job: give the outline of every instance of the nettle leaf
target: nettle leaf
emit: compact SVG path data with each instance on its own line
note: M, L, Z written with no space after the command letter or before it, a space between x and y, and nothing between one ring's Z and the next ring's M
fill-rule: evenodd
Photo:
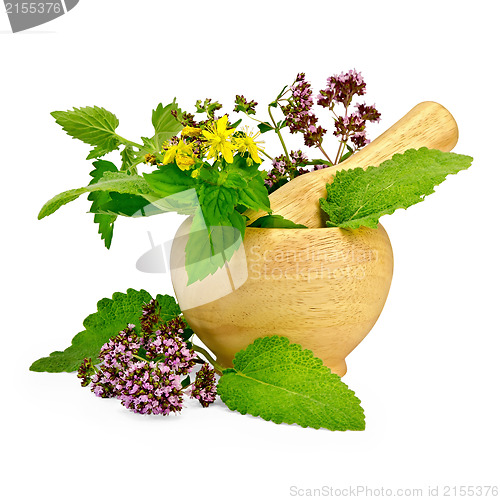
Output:
M143 304L149 302L152 298L150 294L144 290L137 291L129 288L126 293L114 293L111 299L107 298L100 300L97 305L97 312L87 317L83 323L85 329L73 338L71 346L64 351L57 351L52 353L47 357L39 359L31 365L30 370L38 372L71 372L77 370L85 358L92 358L96 361L102 346L112 337L116 335L129 324L140 325ZM159 302L161 319L166 322L180 315L180 310L174 298L167 295L159 295L155 298Z
M309 350L304 350L299 344L291 344L286 337L270 336L255 340L250 346L236 354L233 364L234 368L224 370L218 385L218 392L223 402L231 409L278 423L297 424L303 427L324 428L331 430L364 430L365 424L364 413L359 400L338 375L334 374Z
M384 161L379 167L368 167L365 171L361 168L337 171L332 184L327 184L327 198L319 200L321 207L330 218L326 225L343 228L377 227L381 216L394 213L399 208L407 208L423 200L425 196L434 192L434 187L444 181L449 174L454 174L469 167L473 159L469 156L421 148L408 150L403 154L396 154L389 160Z
M177 111L179 115L182 113L175 100L167 106L164 106L160 103L157 108L153 111L152 118L152 122L155 129L155 135L152 140L154 141L156 149L160 150L164 142L176 135L182 130L183 126L172 114L173 109Z
M300 224L296 224L280 215L276 214L271 215L267 215L259 218L249 225L249 227L264 228L274 228L297 229L302 229L308 227Z
M91 206L90 211L95 214L94 217L94 221L98 226L98 232L105 244L106 248L110 248L113 235L114 223L117 217L115 215L99 214L98 212L103 205L111 200L110 193L108 192L99 191L90 193L88 197L88 200L93 202ZM90 174L93 179L90 181L89 185L95 184L101 180L105 172L118 172L117 168L112 162L101 160L99 160L93 163L94 169Z
M117 149L122 142L120 137L114 132L119 125L119 121L115 115L103 108L95 106L93 107L73 108L73 110L63 111L54 111L51 114L67 134L88 144L95 147L88 156L89 159L100 157L112 151Z
M66 191L57 195L46 203L42 208L38 216L39 220L55 212L62 206L70 202L75 200L84 193L90 193L99 191L104 192L113 192L138 195L145 194L154 194L149 185L142 176L136 175L130 175L125 172L105 172L100 180L94 184L81 188Z

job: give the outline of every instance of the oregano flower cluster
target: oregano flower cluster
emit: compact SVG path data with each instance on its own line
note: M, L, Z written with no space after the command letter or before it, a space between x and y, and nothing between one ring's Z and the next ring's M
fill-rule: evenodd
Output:
M293 83L285 87L268 107L270 122L258 120L250 115L255 115L256 101L249 101L242 95L236 95L234 112L243 112L249 117L259 122L258 127L262 133L274 130L278 135L283 148L284 154L272 158L272 167L268 172L265 183L269 193L298 176L316 170L338 164L349 156L369 143L366 133L366 122L379 122L381 116L375 106L358 103L352 111L353 97L365 95L366 91L366 84L360 72L351 69L350 71L329 77L325 86L315 98L311 84L306 80L305 73L298 73ZM288 152L282 132L283 128L288 128L291 134L302 134L305 146L318 149L326 160L308 160L302 151ZM314 110L315 105L326 108L332 113L333 121L332 135L339 140L339 146L335 157L330 157L326 151L324 141L329 131L319 123L319 119ZM283 114L284 119L276 121L272 113L272 108L279 108ZM337 112L339 106L344 108Z
M140 333L136 331L135 325L131 324L102 346L98 363L94 365L91 359L85 358L78 372L78 376L82 381L82 386L89 386L96 396L107 398L115 397L127 408L137 413L167 415L172 412L182 411L184 394L189 393L205 407L215 401L216 391L215 371L205 362L192 385L188 376L198 360L191 344L184 337L185 322L179 317L165 323L160 318L157 301L153 299L143 306Z

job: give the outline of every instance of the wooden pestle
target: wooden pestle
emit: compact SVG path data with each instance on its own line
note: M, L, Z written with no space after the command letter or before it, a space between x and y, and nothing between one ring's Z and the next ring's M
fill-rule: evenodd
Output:
M331 182L333 174L338 170L350 169L358 167L366 168L373 165L377 166L397 153L402 153L407 149L424 147L446 151L451 151L458 141L458 127L452 115L446 108L435 102L422 102L413 108L402 118L375 140L343 162L339 165L312 172L298 177L281 187L270 195L271 208L274 214L278 214L298 224L302 224L310 228L319 228L325 226L319 205L319 199L326 196L326 183ZM266 214L265 212L248 211L244 214L249 217L251 222Z

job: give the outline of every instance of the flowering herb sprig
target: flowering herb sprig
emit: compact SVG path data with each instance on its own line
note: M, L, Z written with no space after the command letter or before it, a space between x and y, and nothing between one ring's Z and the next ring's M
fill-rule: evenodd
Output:
M332 76L327 79L327 86L315 97L310 83L306 81L304 73L299 73L292 84L283 88L274 101L268 105L269 121L261 121L251 116L256 114L254 101L249 102L242 96L237 96L235 111L244 113L251 118L259 122L258 126L262 133L273 131L278 135L285 154L271 158L273 167L266 178L266 184L271 192L295 177L309 172L311 168L315 170L338 164L369 143L366 133L366 122L379 122L380 114L374 105L356 104L355 109L351 110L354 97L364 95L366 91L366 84L360 72L351 70L346 73ZM326 108L331 112L334 129L331 134L339 140L339 146L335 157L329 156L325 148L324 139L328 130L318 123L318 118L314 110L315 105ZM315 159L310 162L302 151L288 151L282 132L287 127L291 134L301 133L303 137L305 146L318 149L326 160ZM283 116L282 120L276 121L271 110L275 108L279 108ZM336 110L340 107L341 111Z
M167 322L161 321L159 303L153 299L142 307L141 328L137 329L132 323L103 345L96 364L89 358L84 359L77 373L83 387L89 386L92 392L98 397L118 399L125 407L136 413L165 415L182 410L184 394L188 394L199 401L204 408L215 401L216 391L215 370L197 356L194 350L198 348L189 341L193 333L187 326L182 318L177 317ZM192 384L189 376L196 363L201 363L202 367Z
M223 367L215 361L207 350L193 343L193 335L173 297L158 295L155 300L146 292L129 289L126 294L116 293L112 298L99 300L97 312L87 317L84 323L87 329L76 336L70 347L63 351L58 351L33 363L30 369L34 371L64 372L78 370L77 375L83 387L88 387L99 398L116 398L127 409L136 413L163 416L180 413L186 405L186 397L197 400L204 409L215 402L217 397L230 409L256 416L278 423L298 424L303 427L324 428L332 430L363 430L365 426L364 412L356 395L312 353L284 337L270 336L258 339L235 355L232 367ZM118 333L108 334L117 325L121 325ZM195 364L202 365L193 378ZM96 351L98 339L104 344Z
M106 247L110 247L117 218L121 216L140 217L172 211L193 216L190 237L186 247L186 266L189 284L201 280L217 271L233 253L244 238L248 219L245 213L249 210L272 213L269 194L286 182L313 169L320 169L335 164L366 144L366 121L378 121L380 115L374 106L358 104L354 112L349 112L354 96L364 94L366 85L359 72L352 71L328 78L327 87L315 98L310 84L300 72L291 86L285 86L268 108L269 122L255 118L257 102L240 95L236 95L234 111L258 122L258 131L251 131L247 125L239 127L241 120L232 122L220 103L209 98L196 101L193 113L182 111L175 101L166 106L159 104L152 114L154 136L141 138L142 143L129 140L117 134L118 120L115 115L100 107L75 108L69 111L57 111L52 113L57 122L71 136L93 146L87 158L94 160L90 185L60 193L46 203L39 213L40 219L52 214L62 206L86 194L92 203L90 209ZM313 108L316 104L328 108L334 116L334 136L340 140L340 146L334 161L327 154L324 141L328 130L319 124ZM289 151L282 131L287 128L293 134L302 133L305 146L318 149L326 158L309 160L303 150ZM277 133L284 153L272 155L265 151L260 135L271 130ZM101 158L106 154L120 150L121 166ZM274 217L275 227L297 227L293 222ZM265 156L272 161L267 171L261 168ZM336 114L336 105L344 106L344 114ZM279 108L283 117L278 121L274 114Z

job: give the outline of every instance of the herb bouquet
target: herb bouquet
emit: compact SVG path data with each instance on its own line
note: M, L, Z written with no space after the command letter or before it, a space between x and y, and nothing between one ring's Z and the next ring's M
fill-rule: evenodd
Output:
M234 111L258 127L255 132L221 112L221 103L207 99L195 103L195 115L182 111L175 101L166 106L158 105L151 116L155 134L136 143L117 135L118 119L104 108L89 107L51 113L59 124L71 136L94 147L86 159L94 160L89 185L59 194L44 205L39 214L40 220L85 193L91 202L90 210L106 247L110 248L115 224L119 216L142 217L173 211L190 216L185 240L181 246L183 282L175 287L183 311L173 297L132 290L99 301L96 312L84 320L84 330L75 336L70 347L34 362L31 370L52 372L77 371L82 384L100 397L115 397L133 412L164 415L181 410L186 396L196 399L205 407L215 401L217 393L228 408L269 420L335 430L362 430L365 425L363 408L354 393L334 373L314 354L283 334L272 321L265 322L264 335L244 335L238 344L230 333L207 345L219 356L216 361L204 347L195 343L194 334L201 334L207 319L204 309L185 307L186 290L195 290L195 295L220 286L216 276L229 276L232 288L224 298L241 307L240 316L265 315L265 296L256 304L245 303L238 293L253 281L248 275L236 286L231 276L232 264L255 235L278 235L286 248L289 235L299 244L311 230L272 211L269 195L299 176L339 164L367 144L366 124L381 119L377 107L353 102L355 97L365 95L366 84L358 72L352 71L328 78L327 85L316 98L302 73L267 106L268 119L257 118L256 102L236 95ZM326 188L327 196L319 201L329 230L319 230L326 245L336 239L359 249L359 242L378 238L390 246L378 218L419 202L450 174L469 167L471 157L422 148L396 155L378 167L338 170ZM327 134L314 111L315 104L327 109L332 118L333 134L340 141L336 150L329 155L324 140ZM302 134L305 146L318 153L310 160L302 150L291 151L286 144L286 133ZM283 150L279 155L271 155L264 149L261 134L276 133ZM119 166L101 157L119 150L121 162ZM211 299L201 298L212 313L220 314ZM292 283L310 282L299 271ZM273 163L268 172L260 167L267 158ZM230 358L225 359L223 343L230 345ZM335 267L348 268L343 255ZM227 328L227 321L219 314L220 328ZM218 330L217 318L211 322L211 330ZM384 265L392 267L392 253ZM302 298L293 304L300 308ZM283 311L289 307L284 298ZM367 245L368 252L377 247Z

